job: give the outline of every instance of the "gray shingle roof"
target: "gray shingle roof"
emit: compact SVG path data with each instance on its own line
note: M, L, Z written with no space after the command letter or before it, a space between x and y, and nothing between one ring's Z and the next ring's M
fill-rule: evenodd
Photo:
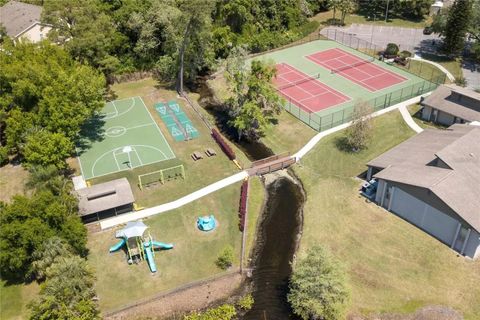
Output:
M129 183L126 178L122 178L103 183L91 186L93 187L80 189L75 191L79 200L79 214L82 216L114 208L133 203L134 201L134 197Z
M368 163L367 165L383 169L374 177L428 189L433 193L475 229L480 232L480 127L476 126L455 124L446 130L426 130L395 147ZM432 161L438 159L445 164L447 168L431 165Z
M461 118L471 122L472 121L480 121L480 94L468 89L453 85L443 85L438 87L435 91L422 102L422 105L428 106ZM469 101L466 101L467 99L458 100L454 97L459 95L467 97Z
M40 21L42 11L42 7L36 5L28 4L16 1L10 1L0 8L0 23L4 26L9 37L13 38L17 36L35 23L39 23Z

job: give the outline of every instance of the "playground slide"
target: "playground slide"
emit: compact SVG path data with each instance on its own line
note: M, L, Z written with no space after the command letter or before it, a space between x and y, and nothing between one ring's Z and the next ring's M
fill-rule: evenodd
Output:
M168 244L156 241L152 241L152 243L154 247L154 249L162 249L166 250L171 249L174 247L173 244Z
M125 245L126 240L123 237L120 241L111 247L110 246L109 252L111 253L117 251Z
M155 273L157 270L153 255L153 247L148 244L146 245L144 245L144 247L146 255L146 259L149 265L150 269L152 273Z

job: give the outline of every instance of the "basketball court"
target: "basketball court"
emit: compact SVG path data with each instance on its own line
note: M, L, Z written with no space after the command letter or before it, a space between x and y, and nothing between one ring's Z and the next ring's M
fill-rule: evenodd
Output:
M310 76L306 74L286 63L281 63L276 65L277 70L277 74L273 81L277 89L282 96L307 112L317 112L324 109L341 104L351 99L349 97L343 94L326 85L319 81L319 75Z
M339 48L335 48L323 51L322 51L306 56L306 58L327 69L332 73L340 75L361 86L372 92L375 92L390 87L408 80L408 79L382 67L373 63L373 60L364 59L353 54L345 51Z
M84 129L84 133L77 145L77 152L82 174L85 180L147 165L175 158L174 154L160 129L153 119L143 101L139 96L125 99L108 102L99 114L88 122Z

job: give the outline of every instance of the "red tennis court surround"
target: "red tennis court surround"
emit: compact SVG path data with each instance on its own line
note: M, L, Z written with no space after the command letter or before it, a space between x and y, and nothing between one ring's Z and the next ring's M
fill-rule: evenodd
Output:
M407 80L408 79L368 61L361 58L355 55L338 48L335 48L315 53L311 55L307 56L308 59L356 83L373 92L392 86Z
M279 92L288 100L307 112L316 112L342 103L350 100L351 99L317 80L316 77L312 77L285 63L276 64L277 74L273 81Z

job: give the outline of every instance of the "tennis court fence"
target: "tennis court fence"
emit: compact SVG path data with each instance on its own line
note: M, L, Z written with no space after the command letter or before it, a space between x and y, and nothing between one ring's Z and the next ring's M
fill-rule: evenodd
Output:
M345 32L335 28L330 28L321 30L323 35L329 39L339 43L375 58L378 57L379 52L383 51L387 48L382 47L363 39L357 37L353 34ZM394 63L393 66L428 81L438 84L444 84L446 80L446 75L435 67L425 63L416 63L413 65L409 62L404 68ZM400 47L400 50L407 49Z
M286 100L283 105L284 109L297 118L314 129L320 132L351 121L355 105L359 101L350 101L339 110L330 114L322 115L305 111L297 106L290 100ZM422 80L411 85L383 95L370 100L362 101L371 106L374 111L378 111L431 91L437 88L439 84L434 83L426 80Z

